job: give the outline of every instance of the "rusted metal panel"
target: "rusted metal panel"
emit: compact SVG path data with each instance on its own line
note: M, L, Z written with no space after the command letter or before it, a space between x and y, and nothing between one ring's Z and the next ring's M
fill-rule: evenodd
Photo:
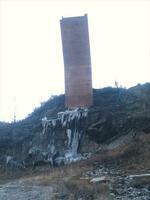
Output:
M64 61L65 83L65 98L66 106L69 107L87 107L91 105L92 105L92 99L93 95L92 92L91 63L90 52L89 37L88 28L87 15L83 15L85 16L76 17L62 18L62 20L60 20L61 30L62 41L63 53Z

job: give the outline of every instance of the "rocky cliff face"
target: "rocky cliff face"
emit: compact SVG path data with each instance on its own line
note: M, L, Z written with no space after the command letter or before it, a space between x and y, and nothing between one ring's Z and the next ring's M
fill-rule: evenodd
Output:
M150 84L149 83L142 85L138 85L130 89L116 88L106 88L97 90L93 90L94 100L94 105L89 110L83 109L78 109L70 111L66 110L64 104L64 97L63 95L55 97L44 103L29 116L26 119L19 122L10 124L2 123L0 125L0 164L17 165L18 162L21 166L23 161L26 165L31 165L39 163L46 163L53 164L68 163L82 158L89 153L97 150L99 144L108 142L117 138L123 135L131 134L133 137L138 133L150 133Z
M38 139L36 136L32 142L31 147L28 152L28 158L30 157L31 162L35 162L35 164L40 161L44 161L50 163L48 164L54 165L67 164L81 159L82 157L78 152L79 144L82 137L85 133L85 129L86 121L88 114L88 110L79 108L78 109L72 110L67 110L63 112L58 113L56 118L47 119L47 117L42 118L41 122L42 124L42 132L40 133ZM26 163L27 159L25 159Z

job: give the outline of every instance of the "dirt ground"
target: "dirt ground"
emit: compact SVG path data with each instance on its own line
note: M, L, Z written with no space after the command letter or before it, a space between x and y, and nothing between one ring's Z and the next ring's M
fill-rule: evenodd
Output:
M121 138L120 141L116 141L99 148L98 153L93 155L88 160L84 160L70 165L58 167L43 166L39 166L35 169L29 168L23 170L9 169L1 169L0 174L0 200L41 200L93 200L91 199L100 200L107 200L120 199L125 200L129 199L138 200L150 200L150 176L148 175L150 172L150 134L140 134L134 138ZM144 175L139 178L132 179L128 176L133 175L140 175ZM95 183L91 181L95 179ZM145 173L149 176L144 176Z

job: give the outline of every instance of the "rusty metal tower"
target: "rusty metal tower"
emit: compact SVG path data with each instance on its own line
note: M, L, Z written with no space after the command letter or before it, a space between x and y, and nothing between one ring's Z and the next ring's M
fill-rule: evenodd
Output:
M61 30L62 44L64 61L65 83L65 101L66 107L72 108L77 107L88 107L92 105L93 98L92 89L92 84L91 65L90 48L89 41L88 24L87 15L76 17L63 18L60 20Z

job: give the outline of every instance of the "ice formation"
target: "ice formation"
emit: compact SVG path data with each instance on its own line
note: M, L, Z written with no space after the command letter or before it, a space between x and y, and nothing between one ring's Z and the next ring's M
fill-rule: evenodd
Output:
M52 157L55 157L56 149L55 145L56 145L54 140L55 132L56 131L58 127L65 131L67 140L67 146L66 148L63 156L57 157L55 158L55 162L62 162L66 164L77 160L80 159L81 159L81 157L78 153L78 149L81 136L83 133L83 128L85 125L85 121L88 115L88 109L81 108L77 108L73 110L67 110L63 112L59 112L56 119L50 119L50 120L45 117L42 119L43 133L44 134L48 133L49 131L51 132L51 136L50 141L48 147L49 151L49 155L51 156L51 158L49 157L50 160Z

